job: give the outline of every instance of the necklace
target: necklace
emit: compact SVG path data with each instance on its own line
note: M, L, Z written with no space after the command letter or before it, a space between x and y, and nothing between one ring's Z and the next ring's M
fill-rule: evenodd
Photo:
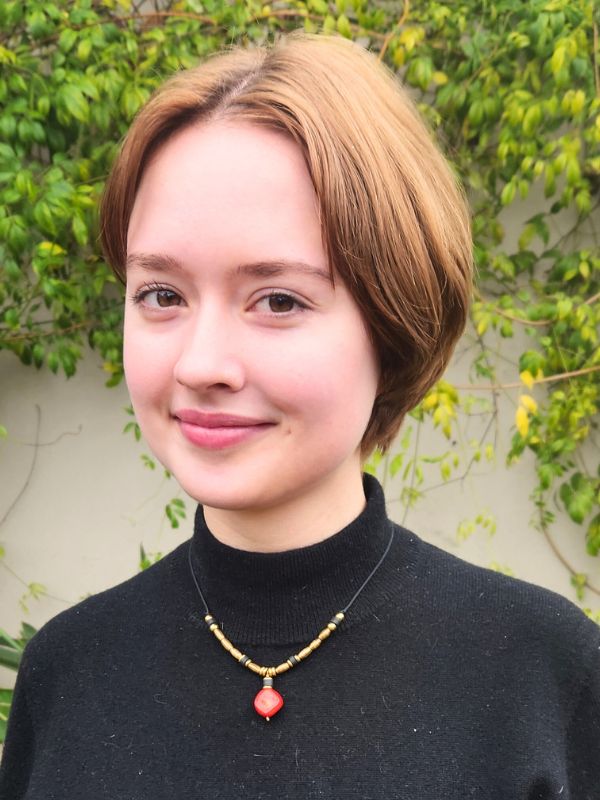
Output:
M268 721L285 705L281 694L273 688L273 679L291 669L309 656L337 629L344 619L347 612L357 598L373 577L385 559L390 549L394 534L394 529L391 525L391 533L387 545L380 559L346 606L340 611L336 613L314 639L296 654L291 656L285 661L276 666L262 666L255 662L247 655L243 653L227 638L210 612L193 568L192 559L192 540L188 550L188 560L192 578L205 609L204 622L224 648L236 661L262 678L263 686L254 699L254 707L257 713Z

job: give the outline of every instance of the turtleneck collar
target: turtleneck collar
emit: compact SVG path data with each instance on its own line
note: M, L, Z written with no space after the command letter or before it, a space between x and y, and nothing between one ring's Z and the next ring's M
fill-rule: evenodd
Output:
M309 641L328 622L332 615L346 606L384 553L394 526L395 534L391 550L371 580L348 611L344 627L359 621L398 589L397 552L403 531L391 523L387 515L383 490L377 479L363 472L363 486L367 503L361 514L343 529L320 542L306 547L273 553L249 552L219 542L208 528L201 504L197 509L191 546L193 568L211 613L219 623L227 636L236 644L287 644ZM411 541L404 539L404 547Z

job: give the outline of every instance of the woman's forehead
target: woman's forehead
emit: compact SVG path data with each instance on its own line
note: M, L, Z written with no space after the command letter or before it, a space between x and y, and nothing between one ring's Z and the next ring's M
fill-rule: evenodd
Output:
M147 166L138 190L129 223L127 253L167 253L176 256L183 250L194 251L201 246L204 257L217 259L225 248L233 265L280 257L322 268L327 262L324 252L317 197L301 151L297 145L276 132L259 126L228 122L194 126L179 132L162 147Z

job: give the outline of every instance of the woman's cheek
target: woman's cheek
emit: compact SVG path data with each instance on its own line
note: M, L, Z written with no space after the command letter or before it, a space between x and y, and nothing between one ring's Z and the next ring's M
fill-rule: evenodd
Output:
M335 365L323 356L323 350L307 352L301 348L282 348L281 355L277 355L268 362L260 361L261 365L262 384L265 391L271 394L281 408L304 416L314 413L314 420L321 418L328 404L332 394L337 392L335 385Z
M166 342L162 342L154 337L145 336L139 332L132 331L129 335L125 328L124 355L124 367L126 382L133 400L143 400L165 390L172 379L174 354Z

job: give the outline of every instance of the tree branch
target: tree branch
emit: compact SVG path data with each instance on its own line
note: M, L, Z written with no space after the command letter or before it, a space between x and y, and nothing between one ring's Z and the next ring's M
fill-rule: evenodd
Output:
M594 366L548 376L537 379L533 379L534 384L550 383L595 372L600 371L600 365ZM515 382L501 384L480 385L458 384L453 384L454 388L461 390L486 391L494 391L512 388L523 388L523 381Z
M39 446L39 438L41 422L41 408L36 403L35 407L37 416L36 424L36 428L33 446L34 450L33 456L28 474L24 483L20 490L0 520L0 527L4 524L8 517L19 501L28 487L36 464Z
M551 537L547 526L543 520L541 508L540 510L540 527L552 550L558 559L573 577L579 574L572 566L562 554ZM600 589L592 585L586 577L585 586L591 591L600 597Z
M389 44L398 29L402 27L407 20L410 9L410 0L404 0L404 5L401 17L391 31L386 35L379 53L378 58L379 61L383 61L386 52Z

